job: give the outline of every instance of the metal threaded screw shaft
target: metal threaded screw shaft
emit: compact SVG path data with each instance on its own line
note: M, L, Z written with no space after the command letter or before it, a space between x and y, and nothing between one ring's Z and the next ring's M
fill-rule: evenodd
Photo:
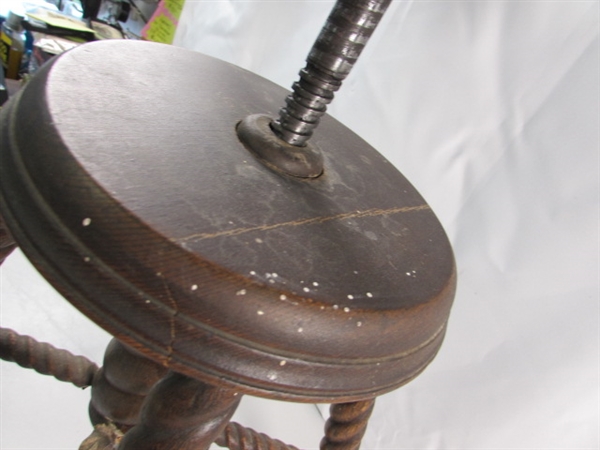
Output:
M327 106L333 99L334 92L338 90L359 56L392 0L338 0L335 5L308 56L306 67L300 71L300 80L292 85L293 93L286 98L286 106L280 110L280 118L271 122L271 127L277 136L289 144L296 146L304 146L317 126L321 117L325 114Z

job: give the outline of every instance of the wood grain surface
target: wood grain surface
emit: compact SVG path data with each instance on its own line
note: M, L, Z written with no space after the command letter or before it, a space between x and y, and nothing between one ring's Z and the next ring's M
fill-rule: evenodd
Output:
M141 42L110 41L84 45L51 62L1 113L0 206L13 236L38 268L68 300L121 341L168 368L213 383L264 396L305 401L350 401L368 398L407 383L426 367L441 345L455 289L455 268L451 247L433 212L411 184L371 146L327 115L311 142L322 150L325 173L312 181L300 180L271 171L247 151L235 135L236 124L249 114L275 114L288 92L270 82L235 66L183 49Z

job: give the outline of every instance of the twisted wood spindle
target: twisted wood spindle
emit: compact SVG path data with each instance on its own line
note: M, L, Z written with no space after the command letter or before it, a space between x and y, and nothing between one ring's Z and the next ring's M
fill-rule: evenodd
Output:
M331 405L330 410L330 416L325 425L325 436L321 442L320 447L321 450L357 450L360 446L361 441L366 429L369 419L374 407L375 399L349 403Z
M150 389L162 378L167 374L168 369L146 358L116 339L112 339L107 347L104 358L104 365L95 375L92 386L92 398L90 408L90 416L94 424L98 423L99 416L125 427L125 429L138 423L143 402Z
M126 433L118 448L120 450L206 450L222 432L237 407L241 398L236 392L212 386L172 371L151 390L143 406L140 423Z
M69 382L83 388L91 385L94 374L98 371L98 366L83 356L76 356L66 350L58 349L47 343L41 343L30 337L21 335L7 328L0 328L0 358L7 361L14 362L23 367L32 369L44 375L50 375L61 381Z
M216 445L233 450L298 450L296 446L289 445L263 434L234 422L229 422L215 441ZM112 450L117 448L124 434L113 424L101 424L96 426L92 435L85 440L81 445L79 450Z
M259 433L234 422L230 422L215 442L219 446L228 448L231 450L298 450L296 447L288 445L278 440L271 438L263 433Z

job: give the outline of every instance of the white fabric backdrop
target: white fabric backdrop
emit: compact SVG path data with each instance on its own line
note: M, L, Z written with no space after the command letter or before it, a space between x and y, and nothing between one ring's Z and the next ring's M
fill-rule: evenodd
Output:
M599 3L595 1L395 1L328 111L373 145L409 178L437 213L455 248L459 274L459 286L447 337L438 358L416 381L379 399L362 449L599 449L599 286L598 277L599 109ZM289 88L333 3L329 1L186 1L175 44L235 63ZM74 449L90 429L84 415L89 394L6 363L1 363L0 449ZM20 254L15 254L1 270L1 324L100 360L108 336L82 317L41 280ZM235 419L302 448L317 448L324 420L315 407L246 398Z

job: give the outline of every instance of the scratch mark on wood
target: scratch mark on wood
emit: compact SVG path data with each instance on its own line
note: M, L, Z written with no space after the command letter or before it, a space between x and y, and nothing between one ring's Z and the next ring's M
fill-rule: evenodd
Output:
M170 318L170 339L169 343L167 347L167 354L164 362L163 363L164 366L169 367L169 364L172 358L173 351L173 347L175 340L176 331L175 330L175 318L179 311L177 303L173 296L171 291L168 285L165 280L162 280L168 300L169 300L174 311Z
M367 217L381 216L420 211L429 210L430 206L424 205L383 209L375 208L364 211L356 211L328 216L303 219L273 224L219 231L214 233L199 233L173 240L180 243L192 240L197 241L222 237L236 236L247 233L257 231L267 231L280 228L317 224L338 220L351 219Z

